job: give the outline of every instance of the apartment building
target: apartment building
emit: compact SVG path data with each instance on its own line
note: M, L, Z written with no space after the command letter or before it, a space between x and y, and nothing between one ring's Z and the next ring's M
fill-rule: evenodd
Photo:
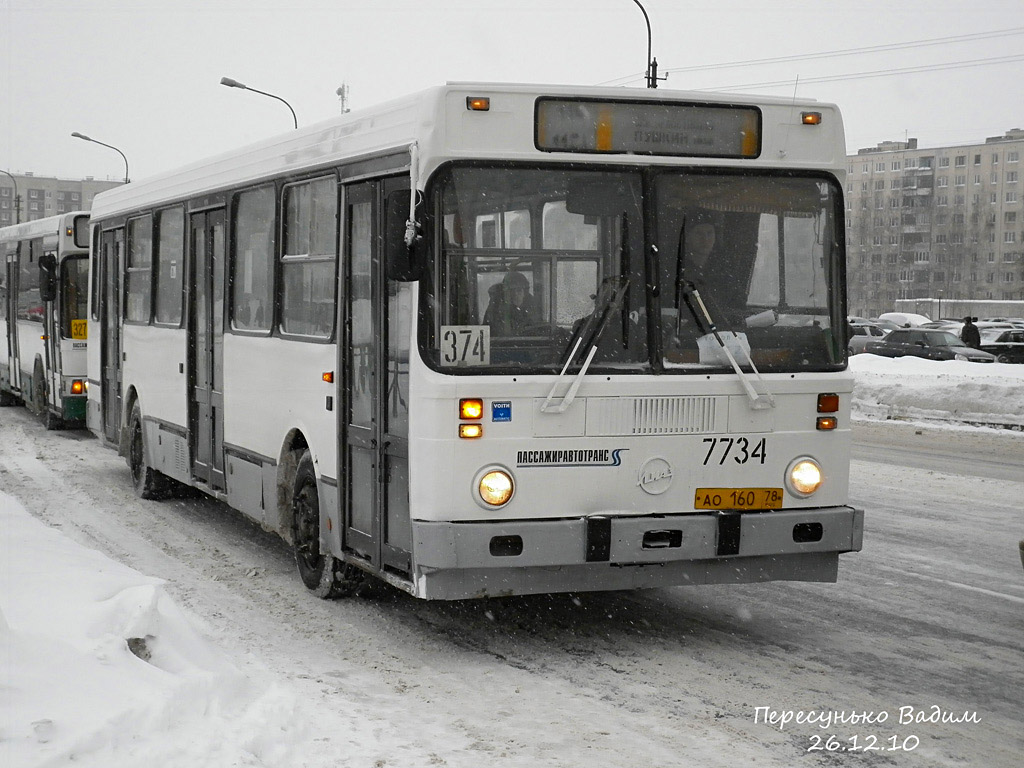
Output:
M847 219L849 314L869 317L894 309L896 300L907 299L1024 301L1024 132L1016 128L1002 136L985 139L983 143L926 149L919 148L917 140L889 141L848 156Z
M0 173L0 226L39 219L74 210L89 210L94 196L99 192L118 186L124 182L97 180L91 177L79 180L37 176L33 173L13 174L16 185L8 175ZM20 205L20 217L16 209L16 196Z

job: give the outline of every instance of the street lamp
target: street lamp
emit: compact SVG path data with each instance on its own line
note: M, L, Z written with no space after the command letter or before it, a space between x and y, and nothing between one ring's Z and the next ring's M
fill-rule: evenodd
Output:
M114 150L122 156L125 166L125 184L129 183L128 161L124 153L116 147L94 139L78 132L72 132L71 136L89 142L96 143L100 145Z
M229 87L252 91L278 100L285 104L291 112L293 119L295 129L298 128L297 118L294 110L288 102L281 97L248 86L231 78L226 77L222 77L219 84Z
M5 170L0 170L0 172L8 176L11 180L14 187L15 222L16 224L20 223L20 198L18 194L16 179L12 174Z
M667 78L658 78L657 73L657 61L652 56L651 31L651 27L648 15L644 7L638 0L633 0L641 10L644 16L647 28L648 46L646 75L647 87L651 89L656 89L658 80Z

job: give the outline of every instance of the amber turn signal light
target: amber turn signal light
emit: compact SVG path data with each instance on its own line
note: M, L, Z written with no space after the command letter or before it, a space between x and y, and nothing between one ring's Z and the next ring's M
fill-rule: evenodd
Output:
M836 417L831 416L817 417L817 430L834 430L837 426L837 421Z
M832 393L820 393L817 399L817 413L836 413L839 409L839 398L838 394Z
M466 420L477 420L482 418L483 412L483 401L479 398L465 398L459 400L459 418Z

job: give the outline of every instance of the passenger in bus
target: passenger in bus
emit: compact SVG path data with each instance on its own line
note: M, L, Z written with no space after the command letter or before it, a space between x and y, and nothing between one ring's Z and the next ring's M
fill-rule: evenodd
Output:
M534 298L530 292L529 281L523 273L516 270L510 270L501 281L489 289L489 303L484 315L483 323L490 326L492 335L502 336L519 335L529 326L536 325L539 321Z

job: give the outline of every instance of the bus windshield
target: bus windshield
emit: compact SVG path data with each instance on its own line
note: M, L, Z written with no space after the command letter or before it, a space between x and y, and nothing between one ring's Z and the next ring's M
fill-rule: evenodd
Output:
M590 371L688 373L731 368L714 332L728 345L740 365L770 371L825 370L843 365L841 281L843 250L835 228L839 195L832 181L789 175L711 173L704 170L544 168L449 166L429 189L435 214L435 255L424 289L422 341L425 360L449 373L558 372L567 361L577 368L590 358Z

